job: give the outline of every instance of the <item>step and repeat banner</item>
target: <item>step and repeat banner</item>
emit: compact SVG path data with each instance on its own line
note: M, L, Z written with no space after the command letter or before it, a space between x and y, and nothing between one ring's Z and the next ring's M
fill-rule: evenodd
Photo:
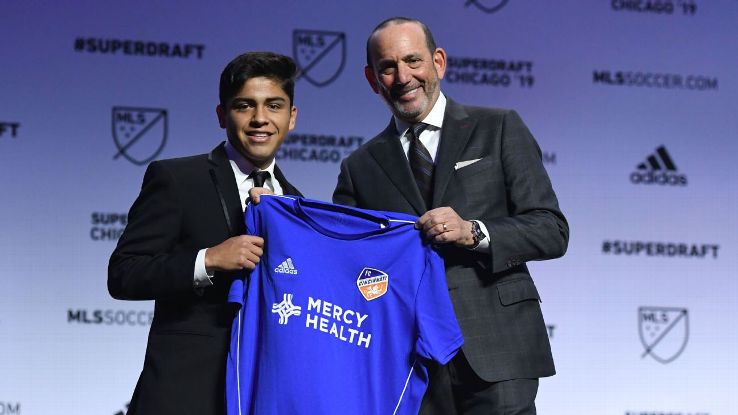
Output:
M204 153L226 138L216 119L219 74L227 62L244 51L270 50L293 56L304 72L296 85L297 126L279 151L278 162L292 182L311 198L330 200L342 159L386 126L390 113L364 80L365 40L375 24L388 17L403 14L425 20L448 55L448 70L441 86L446 95L463 103L516 109L540 143L545 164L571 226L570 250L563 259L529 264L541 295L558 374L541 382L538 405L541 414L684 415L736 414L738 330L733 324L738 315L738 179L738 2L731 0L571 0L551 2L515 0L368 1L183 2L166 0L154 2L4 2L0 9L0 268L0 415L67 414L123 415L142 365L154 303L115 301L106 293L107 261L127 221L127 212L139 190L146 165L152 160Z

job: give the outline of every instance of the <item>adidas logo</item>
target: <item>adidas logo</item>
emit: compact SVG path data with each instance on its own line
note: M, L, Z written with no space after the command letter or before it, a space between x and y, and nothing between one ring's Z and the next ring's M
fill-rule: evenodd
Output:
M273 270L276 273L292 274L294 275L298 274L298 272L296 268L295 268L291 258L288 258Z
M637 165L637 170L630 175L631 182L635 184L652 184L678 186L687 186L687 179L686 175L678 173L676 165L664 145L657 148L655 153L648 156L645 161Z

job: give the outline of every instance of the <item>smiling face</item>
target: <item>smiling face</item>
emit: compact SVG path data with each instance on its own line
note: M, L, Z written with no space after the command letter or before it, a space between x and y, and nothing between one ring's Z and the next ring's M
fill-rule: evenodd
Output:
M369 54L371 58L371 65L365 68L365 75L375 93L380 94L387 103L395 116L409 123L415 123L423 120L431 110L439 95L439 82L444 76L446 64L446 55L444 49L438 48L431 52L428 48L423 30L416 22L392 23L375 32L369 42Z
M219 104L216 110L221 128L225 128L230 143L248 160L260 168L265 168L271 163L278 149L288 132L294 128L297 113L297 109L292 105L288 96L282 88L279 82L266 77L254 77L247 80L239 92L233 96L225 106Z

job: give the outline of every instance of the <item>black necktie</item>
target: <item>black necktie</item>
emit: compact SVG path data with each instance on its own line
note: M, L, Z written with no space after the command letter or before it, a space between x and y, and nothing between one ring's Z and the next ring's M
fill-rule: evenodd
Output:
M265 184L266 180L270 178L270 173L267 171L257 171L255 170L248 176L253 179L253 183L254 183L253 187L264 187L264 182Z
M428 125L424 123L418 123L411 126L407 134L410 141L408 156L410 166L417 185L428 209L431 205L434 166L433 160L429 152L419 139L420 134Z

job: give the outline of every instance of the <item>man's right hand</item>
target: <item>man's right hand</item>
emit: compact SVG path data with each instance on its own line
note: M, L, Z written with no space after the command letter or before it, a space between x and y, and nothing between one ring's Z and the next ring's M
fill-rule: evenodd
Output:
M263 254L264 240L260 237L249 235L242 235L240 236L232 237L217 245L206 250L205 255L205 267L208 272L215 271L230 271L244 269L253 270Z

